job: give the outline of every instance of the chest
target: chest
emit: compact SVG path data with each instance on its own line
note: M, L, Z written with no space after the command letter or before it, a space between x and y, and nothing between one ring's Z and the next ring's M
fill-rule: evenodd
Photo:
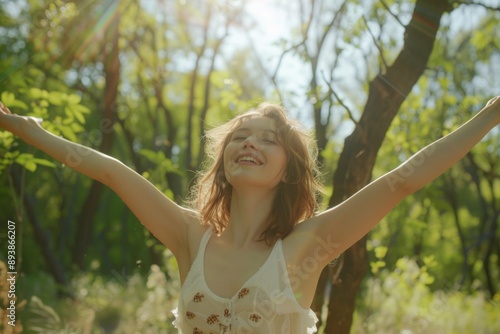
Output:
M253 279L259 278L256 275L262 276L262 270L267 261L272 261L271 256L273 252L273 248L249 249L229 249L222 246L209 244L206 249L203 263L203 267L206 284L212 292L218 296L225 298L231 298L237 294L246 283Z

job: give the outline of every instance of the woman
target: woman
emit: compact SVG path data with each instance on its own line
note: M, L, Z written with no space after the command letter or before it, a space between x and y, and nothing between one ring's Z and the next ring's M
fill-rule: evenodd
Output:
M315 333L317 319L310 308L320 273L325 266L368 232L403 199L436 178L458 161L493 128L500 123L500 97L495 97L480 112L458 129L421 150L400 166L374 181L339 205L320 213L316 213L316 196L319 186L315 178L316 169L310 147L310 139L288 118L281 106L264 104L210 132L213 162L199 178L194 209L183 208L168 199L149 182L117 160L91 149L55 136L44 130L37 119L13 114L0 104L0 126L64 163L69 157L68 152L79 152L83 159L72 168L103 183L115 191L139 219L176 256L183 285L174 323L181 333ZM407 176L408 164L414 171Z

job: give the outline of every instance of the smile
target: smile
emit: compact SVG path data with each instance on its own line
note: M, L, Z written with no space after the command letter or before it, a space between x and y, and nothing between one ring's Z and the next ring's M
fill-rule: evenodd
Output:
M262 161L252 154L241 154L237 156L235 162L238 163L243 163L241 162L249 163L257 165L262 165L263 163Z

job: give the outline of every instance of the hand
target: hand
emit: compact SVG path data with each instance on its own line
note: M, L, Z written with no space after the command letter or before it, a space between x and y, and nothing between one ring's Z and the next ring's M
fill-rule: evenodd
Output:
M43 121L43 119L29 116L22 116L12 113L0 100L0 128L8 131L16 135L21 136L22 131L34 126L38 128Z
M490 99L482 110L490 112L492 112L495 117L497 125L498 124L500 124L500 96L497 96L491 99Z
M7 107L6 108L0 100L0 115L8 114L12 114L10 110Z

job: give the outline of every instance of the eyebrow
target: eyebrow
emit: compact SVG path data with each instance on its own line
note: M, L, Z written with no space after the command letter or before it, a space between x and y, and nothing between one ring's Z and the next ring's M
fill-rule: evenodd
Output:
M234 131L234 133L239 132L253 131L251 130L253 129L246 127L242 128L239 128ZM262 131L273 134L273 135L277 135L278 134L277 131L270 129L259 129L259 131Z

